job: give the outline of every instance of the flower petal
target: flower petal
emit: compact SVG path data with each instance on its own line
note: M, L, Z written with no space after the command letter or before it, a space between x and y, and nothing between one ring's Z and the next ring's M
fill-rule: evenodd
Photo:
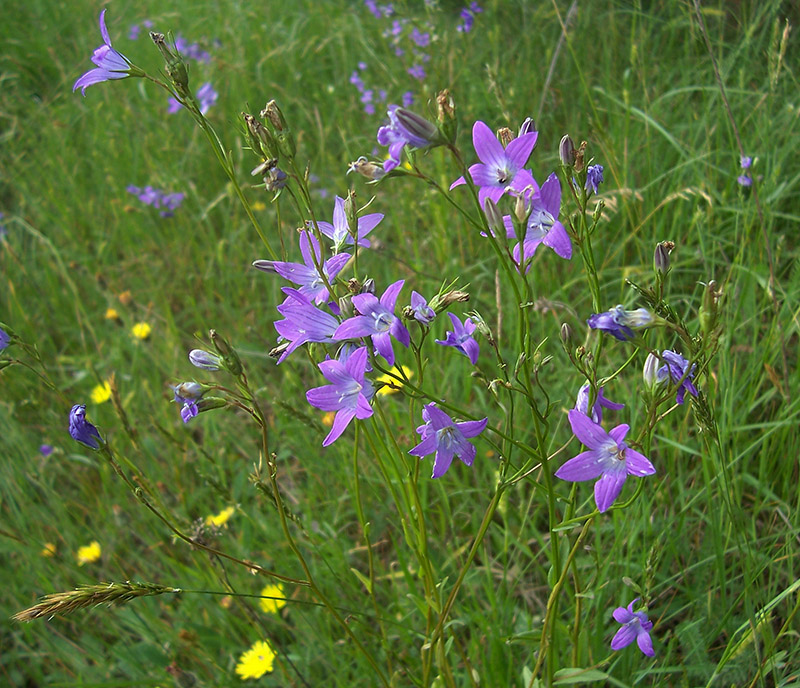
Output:
M647 457L629 447L625 451L625 460L627 473L636 476L646 476L655 474L656 470Z
M636 637L638 648L647 656L653 657L655 654L652 643L652 639L648 632L640 628L640 629Z
M444 447L440 446L436 454L434 461L434 465L432 474L432 478L438 478L443 476L447 471L452 463L453 457L453 452L452 448Z
M483 121L477 120L473 127L473 144L476 152L481 162L495 168L506 166L506 153L502 145L490 128Z
M488 417L481 420L460 422L455 424L456 426L465 438L470 438L475 437L483 432L488 423Z
M637 636L636 631L631 625L623 625L617 632L611 642L611 650L619 650L631 644Z
M355 415L355 409L346 408L340 410L336 413L332 427L322 444L324 446L328 446L341 436L341 435Z
M590 418L574 409L569 411L568 418L574 434L586 446L591 449L597 449L608 444L611 440L609 436L600 425L593 423Z
M603 463L596 451L587 451L580 454L564 463L559 469L555 471L555 476L561 479L572 482L577 482L594 479L598 477L603 473L604 467Z
M509 143L505 150L506 157L513 163L516 168L523 168L527 162L537 141L538 136L538 132L530 132L514 139Z
M613 612L613 616L616 621L621 624L627 624L635 618L634 614L629 610L624 607L617 607Z
M613 503L620 493L627 477L627 473L623 470L606 471L595 484L594 490L597 507L601 513L605 512Z

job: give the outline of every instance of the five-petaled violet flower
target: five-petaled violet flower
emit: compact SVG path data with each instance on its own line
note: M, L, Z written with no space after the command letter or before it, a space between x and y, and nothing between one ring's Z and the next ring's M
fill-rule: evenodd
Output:
M374 393L372 383L365 379L365 375L368 359L366 346L353 351L345 360L325 360L320 363L319 367L323 375L331 384L307 390L306 396L309 404L321 410L336 412L331 429L322 444L328 446L340 437L353 418L364 419L374 414L369 402Z
M73 92L79 88L85 96L85 89L89 86L109 80L125 78L129 76L143 76L141 70L132 66L126 57L112 48L104 17L107 9L103 9L100 14L99 23L104 44L96 49L93 54L91 60L97 66L84 74L76 81L73 87Z
M485 198L490 198L496 203L504 193L512 189L521 192L527 187L531 187L535 193L539 189L530 172L523 169L535 145L538 135L535 131L524 134L512 140L505 148L488 126L483 121L476 121L473 127L473 145L481 162L470 166L469 172L475 185L479 187L479 206L484 207ZM463 176L451 184L451 189L466 182Z
M619 425L607 433L603 428L578 410L572 409L567 416L575 436L590 450L580 454L564 463L555 473L556 477L571 482L591 480L598 478L594 490L597 507L601 513L606 511L613 503L620 493L628 475L641 477L654 474L655 470L649 459L627 446L624 439L630 428L627 424Z
M299 263L265 260L258 260L253 263L254 267L266 272L273 272L294 283L300 285L299 292L316 303L321 304L331 297L323 279L315 264L321 263L321 252L318 240L307 231L302 231L300 237L300 248L304 263ZM329 283L335 278L350 258L348 253L338 253L327 260L321 265L322 272Z
M420 323L426 325L430 323L435 318L436 314L432 307L428 305L427 301L422 295L415 291L412 291L410 303L411 316Z
M480 350L478 342L474 338L473 334L476 328L476 324L468 317L463 324L457 316L452 313L448 313L453 326L453 331L447 331L445 340L436 340L436 343L446 346L452 346L469 358L472 364L476 365L479 355Z
M338 253L345 244L354 245L354 239L350 231L345 211L345 200L336 195L332 224L324 221L318 221L319 231L334 242L334 251ZM359 246L370 247L370 241L365 238L381 221L385 216L380 213L372 213L358 218L356 230Z
M617 410L624 408L624 404L612 402L604 396L604 389L602 386L598 388L597 395L590 413L588 408L590 385L587 381L580 389L577 395L575 409L585 415L589 416L593 422L598 423L602 422L602 408Z
M602 165L592 165L587 168L587 176L585 186L586 191L591 191L595 194L598 194L598 185L604 181L604 174L603 176L604 169Z
M640 598L636 598L626 607L617 607L613 612L614 619L622 625L615 635L611 642L611 649L616 651L630 645L635 639L640 650L647 656L651 657L655 656L652 641L650 634L653 624L648 618L644 611L633 612L633 606Z
M411 455L423 457L435 452L432 478L439 478L445 474L456 456L467 466L472 466L477 450L468 440L482 433L488 422L488 418L476 421L456 422L446 413L432 403L423 407L422 416L425 424L418 427L417 431L421 436L421 442L409 451Z
M285 319L274 322L274 326L279 335L290 342L277 361L278 365L296 349L307 342L329 343L334 341L333 335L339 325L339 321L333 316L319 309L305 296L300 291L285 286L282 290L288 297L277 309Z
M69 416L69 432L72 438L87 447L95 450L99 449L104 442L96 427L87 421L85 417L86 410L86 406L82 404L77 404L72 407Z
M605 331L621 341L631 339L634 335L633 329L645 328L655 324L655 316L645 308L641 308L629 311L624 309L620 304L609 311L592 315L586 320L590 328Z
M665 363L656 373L656 378L659 383L665 381L669 376L674 384L680 383L677 391L676 400L678 404L683 404L685 400L685 394L687 391L693 396L698 397L698 391L693 382L696 366L694 363L689 370L689 361L679 354L670 350L661 351L661 357Z
M400 319L394 313L396 300L405 280L399 280L389 286L379 300L373 294L365 293L353 296L352 303L359 314L343 322L333 335L335 340L352 339L370 336L373 344L379 355L383 357L390 366L394 365L395 357L391 341L392 336L406 348L410 344L410 333Z
M525 194L531 198L525 238L516 245L513 252L514 260L518 263L527 261L533 257L539 245L543 244L553 249L556 254L565 259L571 259L572 247L570 238L564 226L559 220L561 197L561 185L554 172L542 186L538 194ZM510 216L505 216L504 221L509 238L515 238L513 224ZM528 264L526 271L531 268Z

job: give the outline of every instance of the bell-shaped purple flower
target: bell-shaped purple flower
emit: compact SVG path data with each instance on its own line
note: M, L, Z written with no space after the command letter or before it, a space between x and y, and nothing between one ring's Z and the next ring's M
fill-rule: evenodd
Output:
M453 331L446 331L446 340L434 340L439 344L446 346L452 346L469 358L472 364L476 366L480 351L480 347L473 335L476 329L476 324L468 317L463 324L457 316L452 313L447 313L453 325Z
M77 404L72 407L69 416L69 433L73 439L89 448L96 450L100 449L101 445L105 443L95 426L87 421L85 417L86 411L86 406L82 404Z
M343 322L333 335L335 340L352 339L369 336L378 354L384 358L390 366L394 365L395 357L391 341L392 336L404 346L408 348L410 341L410 334L404 324L394 313L397 298L405 280L400 280L388 286L379 301L373 294L365 293L353 296L352 303L359 314Z
M289 355L300 346L308 342L326 343L333 342L333 335L339 325L339 321L333 316L319 309L298 290L286 287L281 290L287 295L287 299L276 308L285 318L274 323L275 328L280 336L290 341L289 345L282 353L277 362L279 364Z
M655 324L655 317L651 312L644 308L629 311L624 309L620 304L609 311L592 315L586 320L590 328L605 331L621 341L625 341L634 337L634 329L645 328Z
M181 417L184 423L188 423L193 418L199 414L199 409L196 403L201 399L206 389L200 384L196 382L185 382L172 387L174 395L174 401L182 405L180 412Z
M76 81L73 87L73 92L79 88L83 89L82 93L85 97L85 89L89 86L109 80L125 78L133 74L129 60L116 50L112 48L110 39L105 22L106 8L100 12L99 23L104 44L96 49L93 54L91 60L97 66L84 74Z
M432 478L439 478L447 472L454 457L458 457L465 465L472 466L477 450L468 440L482 433L488 422L488 418L476 421L454 422L450 416L432 403L424 406L422 413L425 424L416 428L421 437L421 442L409 451L411 455L423 457L435 452Z
M587 168L587 174L585 188L587 191L591 191L596 195L598 192L598 187L604 180L604 169L602 165L592 165Z
M696 367L695 363L691 365L691 369L689 369L689 361L679 354L670 350L661 351L661 358L665 361L665 365L659 368L656 374L656 380L660 383L670 378L674 385L680 383L677 390L676 401L679 404L683 404L685 400L685 394L687 391L694 397L698 397L698 391L693 382Z
M481 162L473 165L469 169L472 180L479 189L479 203L483 209L486 198L490 198L496 203L504 193L512 189L521 192L528 187L537 190L538 188L530 172L524 169L537 140L538 132L530 132L514 139L505 148L488 126L483 121L476 121L473 127L473 145ZM451 189L465 183L464 177L460 177L451 185Z
M654 625L648 618L644 611L633 612L633 606L640 598L636 598L626 607L617 607L613 612L614 619L622 625L615 635L611 642L611 649L616 651L630 645L635 639L640 650L647 656L651 657L655 656L650 632Z
M374 414L369 402L374 393L372 385L365 377L368 358L366 347L361 347L348 356L345 360L327 360L320 363L319 367L324 376L331 384L307 390L306 396L309 404L322 410L336 412L332 427L322 444L328 446L340 437L353 418L364 419Z
M580 389L577 395L575 409L581 413L590 417L592 421L599 424L602 420L602 408L617 410L624 408L624 404L612 402L604 396L604 387L598 387L597 396L590 413L588 406L590 385L587 381Z
M417 148L424 148L433 142L430 136L426 137L425 129L416 128L414 131L403 123L407 118L402 121L398 116L398 110L405 111L396 105L388 105L389 124L378 129L377 136L377 142L382 146L388 146L389 157L384 163L384 171L388 172L395 168L399 165L403 148L407 145ZM413 116L418 119L424 121L417 116ZM434 126L433 132L437 131Z
M336 196L332 223L321 221L317 222L320 232L334 241L334 250L338 253L342 246L354 244L354 239L350 232L344 206L345 202L343 198ZM370 247L370 241L365 238L383 219L384 215L380 213L370 213L357 219L357 242L359 246Z
M410 302L410 306L412 317L420 323L426 325L430 323L436 316L436 314L432 307L429 306L427 300L416 291L412 291Z
M314 261L315 255L317 264L321 263L321 252L318 240L307 231L302 231L300 237L300 248L304 263L300 263L266 260L260 260L254 261L253 266L265 272L275 272L285 279L301 286L299 292L316 303L320 304L332 298ZM322 270L329 283L335 278L350 258L349 254L341 253L331 257L322 264Z
M564 463L555 473L556 477L571 482L591 480L598 478L594 490L597 507L601 513L606 511L613 503L620 493L628 475L641 477L654 474L656 471L649 459L627 446L624 439L630 428L627 424L619 425L607 433L601 426L579 411L572 409L567 416L575 436L590 450L580 454Z

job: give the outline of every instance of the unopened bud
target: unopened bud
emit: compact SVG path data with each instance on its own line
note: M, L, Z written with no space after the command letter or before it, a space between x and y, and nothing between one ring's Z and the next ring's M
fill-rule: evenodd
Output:
M568 323L564 322L561 326L560 331L560 338L565 347L568 347L571 342L572 342L574 334L572 328Z
M352 302L352 295L348 294L338 299L338 305L340 312L341 317L346 319L355 316L355 309Z
M526 134L536 132L536 127L535 123L532 118L528 117L522 123L519 130L517 137L520 137Z
M576 161L576 153L574 144L570 136L568 134L563 136L559 144L559 158L562 165L566 167L572 167Z
M495 203L491 198L487 198L484 203L484 210L489 228L494 236L503 236L505 232L505 227L502 214Z
M514 372L514 377L518 378L522 370L524 365L527 360L527 355L523 351L518 357L515 365Z
M670 241L664 241L659 243L658 243L654 252L654 270L664 276L668 271L670 266L670 255L675 246L674 242Z
M358 226L357 206L354 192L350 189L344 202L344 207L345 217L347 221L348 228L348 232L353 239L355 244L357 244Z
M718 316L718 304L721 297L722 293L715 281L711 279L706 286L703 294L701 306L698 313L702 331L704 335L709 335L716 325Z
M242 365L237 353L222 336L212 329L209 334L217 352L222 358L226 369L233 375L238 377L243 371Z
M210 397L205 397L196 403L197 408L199 413L225 407L229 404L226 399L219 397L208 396Z
M274 99L269 101L268 101L264 109L260 112L260 116L270 122L277 132L281 132L288 129L285 119L282 112Z
M203 394L206 388L199 383L192 381L188 382L184 382L174 387L174 392L176 396L186 400L195 400L200 398Z
M189 352L188 358L191 364L199 368L211 371L217 371L221 369L222 365L222 357L207 351L199 349L194 349Z
M191 95L188 89L189 80L186 65L182 57L176 50L174 53L166 43L164 34L151 32L150 36L156 46L161 53L165 61L165 71L175 87L179 95L186 97Z
M375 282L373 278L367 278L361 286L359 293L363 293L376 294L376 287Z
M528 219L529 209L522 195L518 195L516 199L514 209L514 213L516 218L518 222L522 224L526 224Z
M458 302L467 302L470 298L468 293L460 290L453 290L443 294L434 296L430 301L428 305L432 308L437 315L443 312L451 305Z
M660 366L660 361L658 357L651 352L648 355L645 361L643 369L643 380L645 385L649 390L653 390L658 382L657 376L657 372Z
M401 126L414 136L425 141L431 145L437 145L443 142L438 129L435 125L419 115L402 107L398 107L395 111L395 115Z
M503 127L497 130L496 135L498 139L504 148L515 138L513 132L507 127Z

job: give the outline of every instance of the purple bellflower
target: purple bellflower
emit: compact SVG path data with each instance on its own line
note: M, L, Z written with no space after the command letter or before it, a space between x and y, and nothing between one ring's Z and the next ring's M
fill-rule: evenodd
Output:
M677 404L683 404L685 400L685 394L687 391L694 397L698 397L698 391L693 382L696 366L694 363L689 371L689 361L679 354L670 350L661 351L661 356L666 364L659 368L656 374L656 380L660 383L664 381L669 377L674 384L680 383L677 391L676 400Z
M598 185L604 181L604 177L603 173L604 169L602 165L592 165L587 168L587 176L585 186L586 191L591 191L595 194L598 194Z
M588 406L590 385L587 381L579 390L576 400L575 410L591 418L593 422L599 424L602 420L602 408L617 410L624 408L624 404L612 402L604 396L604 389L602 386L598 388L597 397L590 412Z
M333 336L335 340L352 339L370 336L373 344L379 355L383 357L390 366L394 365L395 357L391 341L391 335L406 348L410 344L410 333L400 319L394 313L397 298L405 280L400 280L388 286L379 301L373 294L365 293L353 296L352 303L359 314L343 322L336 330Z
M224 366L223 358L216 354L200 349L194 349L189 352L188 357L191 364L199 368L210 371L218 371Z
M617 607L613 612L614 619L622 625L615 635L611 642L611 649L616 651L630 645L635 639L639 648L646 656L653 657L655 654L650 634L653 624L648 618L644 611L633 612L633 606L640 598L636 598L626 607Z
M181 384L173 387L174 398L173 401L182 404L180 412L181 417L184 423L188 423L193 418L199 414L199 410L197 403L205 392L203 386L196 382L185 382Z
M318 240L307 231L302 231L300 237L300 248L304 263L299 263L265 260L257 260L252 265L258 269L267 272L275 272L285 279L301 286L299 292L319 305L332 297L315 265L313 256L316 256L317 264L321 263L321 252ZM322 271L330 283L335 278L350 258L349 254L341 253L331 257L322 264ZM312 247L314 252L312 257Z
M398 106L393 104L388 107L389 124L379 128L377 135L377 141L380 146L388 146L388 158L384 163L384 171L388 172L400 165L400 160L403 148L407 145L417 148L424 148L430 144L431 140L413 132L403 125L397 115Z
M740 156L740 165L743 170L749 169L752 164L752 156Z
M482 433L488 422L488 418L476 421L454 422L450 416L432 403L424 406L422 413L425 424L416 428L422 440L408 452L413 456L423 457L435 452L432 478L439 478L445 474L456 456L467 466L472 466L476 453L475 447L467 439L475 437Z
M10 341L10 336L0 327L0 351L4 350L9 345Z
M590 328L605 331L621 341L625 341L634 337L633 329L645 328L655 324L655 319L653 314L644 308L629 311L624 309L621 305L617 306L609 311L592 315L586 320Z
M446 331L446 340L434 340L438 343L445 346L452 346L469 358L470 362L476 366L480 350L478 342L474 338L473 334L476 328L476 324L469 318L465 319L463 324L457 316L452 313L448 313L453 326L453 331Z
M604 512L611 506L620 493L628 475L641 477L654 474L655 470L649 459L626 445L624 439L630 428L627 424L618 425L608 433L600 426L578 410L572 409L567 416L575 436L590 450L580 454L564 463L555 473L556 477L571 482L579 482L598 478L594 490L596 504L599 511Z
M51 455L54 450L54 446L47 444L41 444L39 450L43 457L47 457Z
M335 201L332 224L324 221L318 221L318 226L321 233L331 239L334 243L334 250L338 253L345 244L354 245L354 240L350 232L344 206L345 200L337 195ZM373 213L357 218L357 242L359 246L370 247L370 241L365 238L383 219L384 215L380 213Z
M523 240L515 246L513 253L514 259L517 263L525 262L533 257L539 245L543 244L553 249L556 254L565 259L571 259L572 253L572 246L570 238L564 226L558 219L560 211L561 197L561 187L557 176L553 172L542 186L538 194L530 194L530 211L527 222L526 234ZM509 238L515 238L515 233L510 216L505 216L504 221ZM526 267L526 273L530 268L530 264Z
M131 76L143 76L141 70L132 66L128 59L112 47L105 21L106 8L100 12L99 23L104 44L95 50L91 59L96 67L83 74L75 83L73 87L73 92L80 88L84 97L86 88L95 84L110 80L121 79Z
M410 302L410 308L412 312L412 317L420 323L426 325L430 323L436 316L436 314L432 307L429 306L427 300L416 291L412 291Z
M276 308L285 318L274 322L275 328L281 337L291 342L287 348L283 351L277 362L279 364L296 349L307 342L329 343L334 341L333 335L339 325L339 321L333 316L317 308L309 299L296 289L286 287L281 290L286 294L288 298Z
M746 174L743 174L737 177L737 182L740 186L747 187L751 187L753 182L750 176Z
M69 433L73 439L87 447L95 450L100 449L101 445L105 443L95 426L87 421L85 417L86 411L86 406L82 404L77 404L72 407L69 416Z
M371 382L365 379L365 374L368 358L366 346L356 349L346 360L328 360L320 362L319 367L323 375L331 384L307 390L306 396L309 404L324 411L336 411L332 427L322 444L328 446L340 437L353 418L364 419L374 414L369 402L374 393Z
M527 187L538 188L530 172L523 169L536 143L538 132L530 132L514 139L505 148L488 126L483 121L476 121L473 127L473 145L481 162L470 166L469 172L473 181L479 188L479 203L482 208L487 197L496 203L504 193L510 190L521 192ZM451 184L450 189L466 183L463 176Z

